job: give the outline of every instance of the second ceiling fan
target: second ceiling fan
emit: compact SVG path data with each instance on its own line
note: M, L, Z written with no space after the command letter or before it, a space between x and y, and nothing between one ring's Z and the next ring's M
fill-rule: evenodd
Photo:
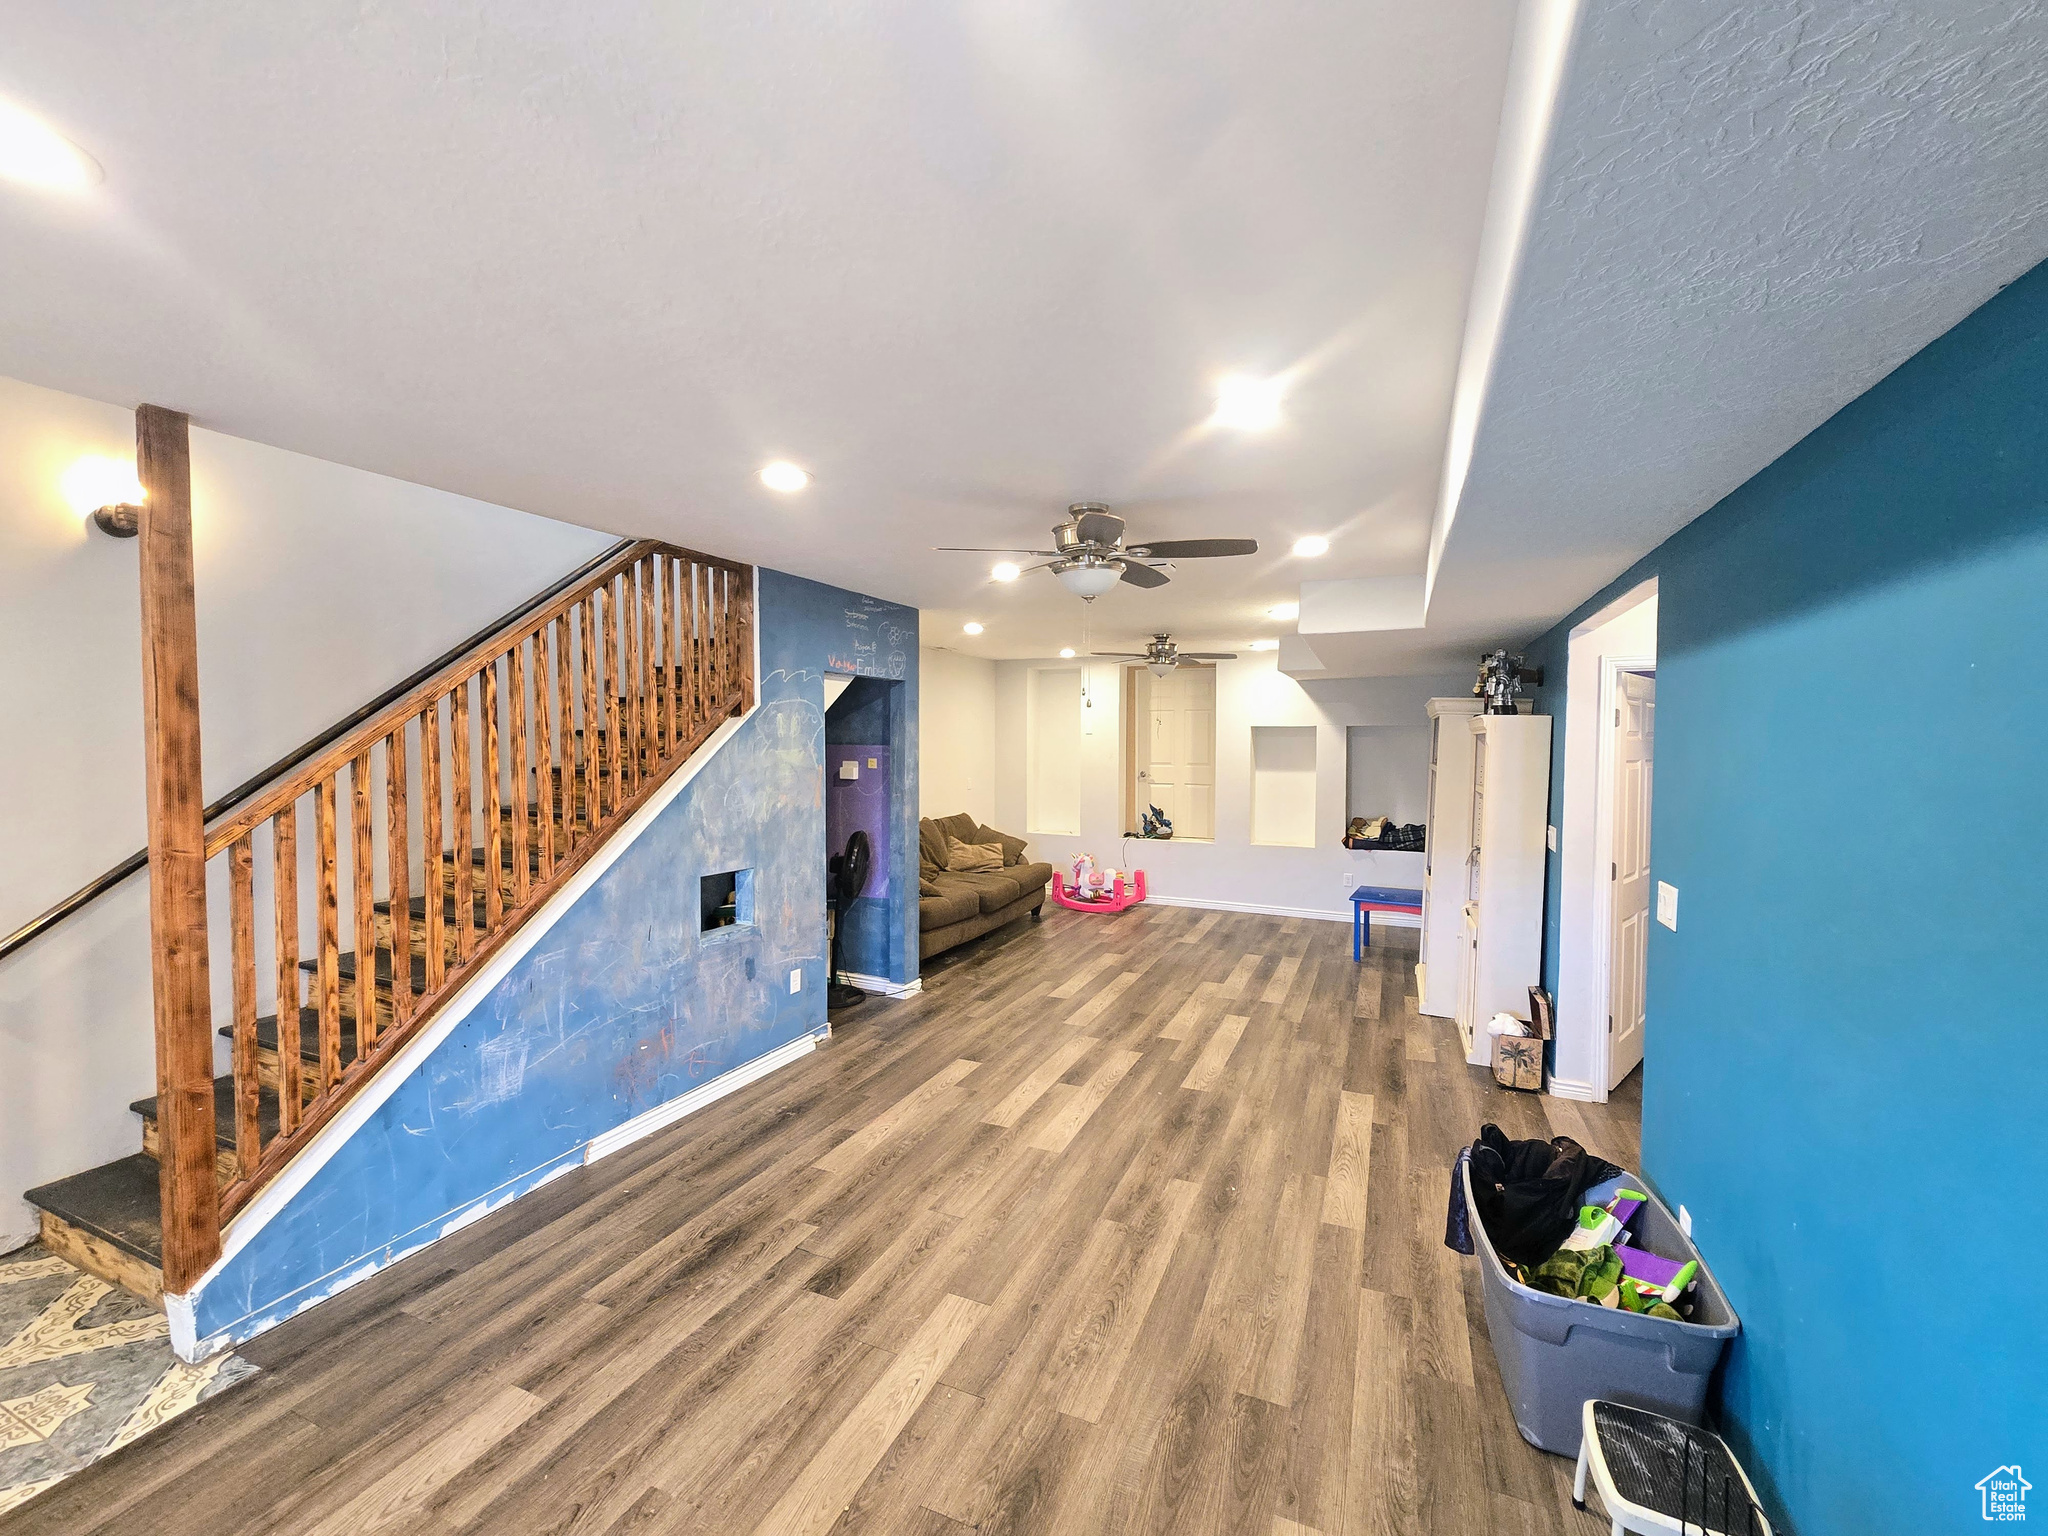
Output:
M1125 520L1100 503L1071 504L1066 519L1054 527L1054 550L936 547L942 551L1020 554L1045 557L1035 569L1050 569L1069 591L1089 602L1121 581L1143 588L1163 587L1170 579L1159 566L1181 559L1222 557L1255 554L1259 548L1255 539L1192 539L1125 543Z

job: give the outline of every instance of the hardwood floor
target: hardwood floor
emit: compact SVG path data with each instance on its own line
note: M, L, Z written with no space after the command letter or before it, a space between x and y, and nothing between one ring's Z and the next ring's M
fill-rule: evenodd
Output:
M813 1533L1207 1532L1544 1536L1606 1529L1569 1506L1570 1466L1517 1437L1486 1338L1475 1264L1441 1245L1451 1157L1490 1118L1514 1136L1569 1134L1618 1163L1638 1160L1637 1110L1510 1093L1458 1059L1452 1026L1414 1013L1412 934L1381 929L1360 966L1343 925L1143 906L1115 919L1061 913L987 938L934 964L921 997L849 1011L822 1052L439 1243L246 1347L264 1373L0 1520L0 1532L317 1533Z

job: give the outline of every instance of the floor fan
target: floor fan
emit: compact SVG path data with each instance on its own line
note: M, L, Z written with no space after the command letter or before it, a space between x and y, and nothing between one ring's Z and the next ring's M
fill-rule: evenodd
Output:
M828 861L828 895L835 912L832 943L832 978L828 986L828 1009L851 1008L866 1000L867 993L844 980L842 959L843 933L847 915L866 887L871 868L872 856L870 839L864 830L856 829L850 835L843 854L832 856Z

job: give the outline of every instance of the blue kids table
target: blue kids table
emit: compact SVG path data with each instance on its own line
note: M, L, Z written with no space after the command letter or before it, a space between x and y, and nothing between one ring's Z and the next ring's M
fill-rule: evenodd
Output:
M1362 961L1362 949L1370 944L1370 913L1374 911L1420 914L1422 907L1422 892L1418 889L1388 888L1360 885L1350 896L1354 907L1354 962Z

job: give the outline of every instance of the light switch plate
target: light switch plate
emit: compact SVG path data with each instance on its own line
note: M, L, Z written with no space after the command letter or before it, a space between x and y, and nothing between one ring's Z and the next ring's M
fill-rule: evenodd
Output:
M843 761L840 765L838 777L842 780L857 780L860 770L857 760L848 759Z
M1683 1236L1690 1238L1692 1233L1692 1219L1687 1208L1682 1203L1679 1209L1679 1222Z
M1559 847L1559 834L1556 826L1550 824L1547 828L1547 846L1550 851L1557 851Z
M1677 927L1678 892L1675 887L1659 880L1656 887L1656 921L1674 932Z
M789 980L789 990L791 994L800 993L802 986L802 973L801 968L793 968L790 973Z

